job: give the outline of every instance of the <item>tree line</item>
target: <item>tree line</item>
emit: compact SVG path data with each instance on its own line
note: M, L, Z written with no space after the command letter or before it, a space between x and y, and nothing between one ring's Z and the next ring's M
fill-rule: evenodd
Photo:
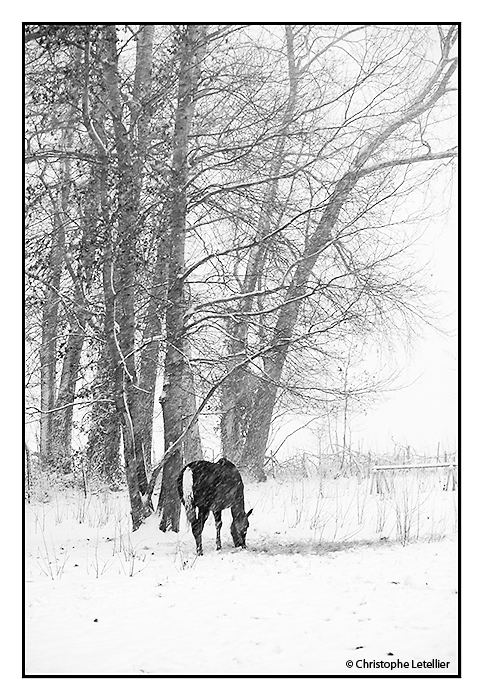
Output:
M81 414L86 435L82 457L109 480L124 472L128 487L134 529L149 515L156 477L162 478L158 509L161 529L178 529L179 507L175 481L183 463L204 456L199 421L207 413L217 416L222 453L253 478L262 480L271 425L280 412L343 402L370 394L377 385L361 372L358 384L347 386L347 363L367 341L383 343L427 316L422 269L408 263L414 225L433 214L431 199L422 212L417 204L420 193L445 182L457 154L454 135L457 25L203 25L25 24L26 337L29 418L38 421L40 459L43 468L66 474L72 470L75 417ZM164 453L160 464L152 464L153 422L158 409L162 413Z

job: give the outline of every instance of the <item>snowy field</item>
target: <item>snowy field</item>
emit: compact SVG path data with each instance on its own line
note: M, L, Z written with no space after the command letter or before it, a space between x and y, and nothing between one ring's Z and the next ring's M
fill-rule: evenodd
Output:
M183 516L180 534L159 532L154 515L139 531L131 534L126 494L63 494L26 505L26 640L26 675L390 675L453 675L457 674L457 491L443 490L444 480L433 472L427 474L405 472L389 480L383 493L377 494L370 480L346 479L259 484L246 486L246 506L254 508L245 551L234 548L229 532L230 512L223 511L222 552L216 552L213 516L208 519L203 535L205 556L196 558L194 541Z

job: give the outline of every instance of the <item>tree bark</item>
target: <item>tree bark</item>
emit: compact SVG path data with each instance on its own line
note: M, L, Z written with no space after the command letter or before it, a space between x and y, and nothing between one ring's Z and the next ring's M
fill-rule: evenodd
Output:
M90 425L86 454L89 475L94 475L106 482L111 488L118 488L121 480L121 464L120 459L121 431L118 413L112 399L114 392L112 384L111 365L107 346L103 345L100 350L97 365L95 384L93 392L93 404L91 412Z
M56 389L56 373L58 324L59 290L63 264L64 230L57 217L54 217L54 223L51 236L51 248L48 269L49 273L42 310L42 333L40 351L40 365L41 385L40 406L41 410L40 429L40 460L43 468L50 468L52 459L53 435L53 411L55 407Z
M62 364L62 369L53 420L52 449L52 460L56 468L65 473L70 473L72 469L72 440L74 403L82 350L85 337L85 328L83 324L76 328L71 328Z
M94 404L90 420L95 421L90 430L86 453L89 477L95 476L112 490L118 490L125 483L122 473L122 468L120 459L121 431L118 414L113 404L104 402Z
M135 107L132 116L138 123L138 144L140 157L134 157L130 136L122 119L122 103L119 82L116 29L114 25L106 25L106 60L104 66L104 75L110 112L112 118L117 159L118 179L118 227L117 246L112 246L105 259L103 276L106 301L106 327L108 331L108 345L111 357L114 387L114 400L122 428L126 474L131 501L133 528L137 529L147 513L141 495L146 493L147 485L141 416L138 398L139 391L135 357L135 332L136 328L135 303L136 255L144 141L148 123L142 120L140 111ZM143 27L138 45L135 81L136 92L134 104L145 102L151 85L145 83L151 73L153 27Z
M183 431L183 425L189 410L186 389L185 331L184 326L185 304L184 281L187 202L186 188L188 176L188 142L195 104L201 56L205 41L206 29L203 25L187 25L180 36L178 93L173 142L172 184L169 241L169 263L166 320L166 346L163 393L162 398L165 451L179 439ZM179 530L180 502L176 485L176 479L182 467L182 444L172 453L164 465L158 508L160 519L160 530Z
M110 360L110 374L112 378L113 397L122 432L124 452L124 462L130 499L133 530L138 529L144 520L148 512L141 496L141 490L138 478L138 472L136 458L136 448L134 428L128 403L126 385L128 371L123 364L123 355L119 348L118 333L116 327L115 293L113 286L113 267L111 258L107 250L103 268L103 283L105 303L105 320L107 343Z
M184 353L185 361L183 377L183 387L185 406L185 411L182 428L184 431L197 409L195 380L191 363L191 353L189 341L185 337L184 344ZM198 420L196 420L188 431L182 443L182 457L184 464L204 458Z
M139 397L139 407L143 432L143 441L145 452L146 471L150 474L152 469L153 419L154 415L156 382L159 369L161 341L161 334L163 330L166 307L168 264L167 233L166 235L167 224L164 220L165 216L161 215L158 230L158 239L155 264L150 285L148 306L144 325L142 345L140 353L139 384L141 391Z

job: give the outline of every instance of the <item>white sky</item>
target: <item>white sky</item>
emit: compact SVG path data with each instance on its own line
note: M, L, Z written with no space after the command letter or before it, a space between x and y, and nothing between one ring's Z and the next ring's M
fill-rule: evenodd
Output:
M415 339L410 349L401 348L394 358L401 371L396 384L404 388L388 392L379 404L364 414L350 415L350 439L353 448L381 452L392 450L395 445L410 446L419 454L436 455L439 442L441 459L445 452L453 452L457 449L458 411L458 321L457 317L458 299L458 233L456 200L451 210L444 216L430 224L424 232L420 252L430 263L432 278L432 286L438 293L438 308L444 318L439 325L447 331L446 335L428 327L424 328L420 338ZM302 451L317 451L317 438L312 429L316 422L306 429L300 430L288 439L287 434L306 424L309 418L304 416L299 419L294 419L278 433L273 442L273 449L277 448L283 439L285 443L278 453L280 457ZM427 261L422 257L421 262Z
M383 448L394 438L396 442L412 446L417 450L436 449L439 441L443 448L452 451L456 448L457 437L458 385L457 360L457 334L458 234L456 214L454 210L445 220L437 222L428 229L427 236L436 238L430 248L432 261L433 281L435 288L441 292L441 310L448 316L443 325L449 332L448 336L441 334L430 328L426 329L425 335L416 342L408 358L409 362L400 382L411 385L388 396L387 401L377 409L372 411L361 424L367 440Z

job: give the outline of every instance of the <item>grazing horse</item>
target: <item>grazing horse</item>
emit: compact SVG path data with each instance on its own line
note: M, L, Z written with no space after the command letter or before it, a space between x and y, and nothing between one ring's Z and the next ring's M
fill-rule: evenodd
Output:
M177 481L178 491L194 536L198 555L202 555L202 533L204 525L210 511L214 514L216 529L216 546L217 550L221 549L221 510L231 508L233 519L231 526L231 533L235 547L246 548L246 535L249 523L248 518L252 511L245 513L244 496L244 486L239 472L235 465L222 457L217 463L201 460L192 462L184 467L180 473Z

